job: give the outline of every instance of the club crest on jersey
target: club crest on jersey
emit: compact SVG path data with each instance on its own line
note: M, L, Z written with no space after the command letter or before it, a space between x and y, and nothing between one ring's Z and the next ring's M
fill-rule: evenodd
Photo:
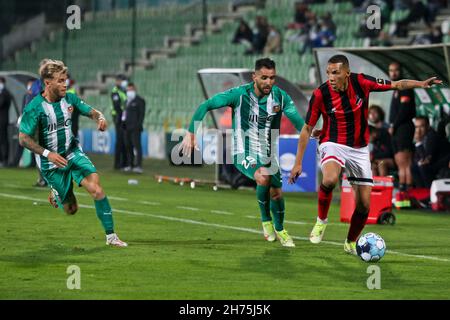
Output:
M68 110L71 114L73 111L73 106L71 105L68 107Z
M359 106L362 104L363 100L358 96L356 96L356 105Z
M275 105L274 107L273 105L272 111L276 113L280 111L281 109L280 105Z
M386 84L386 81L384 79L378 78L377 77L376 82L379 84L383 84L381 85Z

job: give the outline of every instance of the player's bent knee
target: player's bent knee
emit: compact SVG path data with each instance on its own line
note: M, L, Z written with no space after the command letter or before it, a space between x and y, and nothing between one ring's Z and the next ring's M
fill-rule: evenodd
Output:
M282 196L281 191L280 193L276 193L271 195L271 199L275 201L281 200L282 198Z
M267 186L271 185L270 184L270 177L261 175L257 175L256 177L255 175L255 180L258 185Z
M104 197L104 193L102 187L100 185L96 184L97 185L91 186L93 187L89 189L89 192L94 199L99 199Z
M325 177L324 175L322 182L322 184L326 187L330 189L334 189L335 187L338 182L338 176L335 177L331 176Z

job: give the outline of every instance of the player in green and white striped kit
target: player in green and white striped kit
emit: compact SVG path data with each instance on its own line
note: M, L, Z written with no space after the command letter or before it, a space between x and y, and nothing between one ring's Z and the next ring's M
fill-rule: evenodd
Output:
M276 153L277 137L279 133L282 113L284 113L299 131L303 128L304 121L300 116L292 100L286 92L274 85L276 72L275 67L275 62L267 58L256 60L252 82L215 95L200 105L193 116L188 132L184 138L181 147L184 155L190 155L192 150L196 146L195 135L196 128L202 120L208 111L228 106L232 108L233 148L233 161L237 169L257 183L257 198L260 210L265 240L274 241L278 238L283 246L294 247L294 242L283 226L285 206L281 191L282 181ZM273 216L272 223L271 211Z
M110 204L99 182L99 177L94 166L88 157L83 152L72 132L71 125L72 112L76 109L83 115L95 120L100 131L106 130L107 124L103 114L85 103L74 94L66 92L67 68L62 61L46 59L42 63L39 71L41 78L45 85L45 89L30 102L25 108L21 119L19 133L19 144L35 153L38 166L43 177L51 188L49 199L53 207L59 207L69 214L75 214L78 208L75 196L73 192L73 181L87 190L94 200L97 215L101 222L106 234L106 244L121 247L127 247L126 243L120 240L114 230L114 226Z

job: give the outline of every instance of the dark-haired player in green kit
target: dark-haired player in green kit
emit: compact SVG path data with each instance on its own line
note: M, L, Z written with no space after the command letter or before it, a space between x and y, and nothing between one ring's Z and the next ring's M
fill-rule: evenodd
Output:
M276 138L279 134L282 113L284 113L299 131L303 128L304 121L298 113L295 105L287 93L275 85L276 69L275 62L267 58L256 60L253 76L253 82L217 94L200 105L193 116L188 132L184 138L180 148L185 155L190 155L192 150L196 145L195 135L196 127L202 120L208 111L228 106L232 108L233 148L233 162L237 169L248 177L256 181L257 185L257 198L261 214L262 223L265 239L272 242L278 238L284 247L295 247L293 240L283 226L285 207L281 189L282 185L282 180L277 157L274 153L278 150L274 144L278 143ZM272 222L271 211L273 216L273 224Z
M40 66L40 76L45 85L45 89L31 101L25 108L21 119L19 133L19 144L35 153L38 166L43 177L51 188L49 199L53 207L59 207L69 214L75 214L78 208L77 202L73 190L73 181L87 190L94 200L97 215L101 222L106 234L106 244L119 247L126 247L127 243L120 240L114 230L114 226L110 204L99 182L99 177L94 166L88 157L83 152L72 132L71 125L72 112L76 109L83 115L88 117L97 122L97 126L100 131L106 130L107 124L103 114L85 103L74 94L66 92L67 68L62 61L46 59Z

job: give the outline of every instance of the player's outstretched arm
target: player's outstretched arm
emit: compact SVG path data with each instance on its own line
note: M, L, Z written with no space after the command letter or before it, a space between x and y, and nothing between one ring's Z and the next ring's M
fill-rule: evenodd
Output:
M93 119L97 124L97 130L104 131L106 130L107 126L107 122L104 116L100 111L93 109L92 109L89 114L89 118Z
M48 160L55 164L59 168L65 167L67 164L67 160L61 156L57 153L49 151L38 144L33 138L26 134L20 131L19 136L19 143L22 147L26 148L32 152L36 154L41 155L48 158Z
M192 149L199 150L199 149L198 145L196 141L195 134L188 131L185 136L179 148L179 151L182 151L182 154L187 156L190 157L192 150Z
M223 92L219 93L209 99L205 101L198 107L193 116L189 125L189 129L177 151L182 151L182 154L190 157L193 148L199 150L196 140L195 135L198 126L209 111L229 106L232 107L239 101L239 91L233 88Z
M293 169L292 169L290 174L289 181L287 181L291 184L295 183L296 180L300 175L302 171L302 162L304 155L304 153L310 137L313 131L313 127L309 125L305 124L302 129L299 138L298 146L295 163Z
M419 88L425 88L423 89L430 88L430 87L435 84L439 84L438 85L442 84L442 80L441 80L436 77L432 77L428 79L423 81L421 81L405 79L397 81L393 81L391 85L393 89L401 90Z

